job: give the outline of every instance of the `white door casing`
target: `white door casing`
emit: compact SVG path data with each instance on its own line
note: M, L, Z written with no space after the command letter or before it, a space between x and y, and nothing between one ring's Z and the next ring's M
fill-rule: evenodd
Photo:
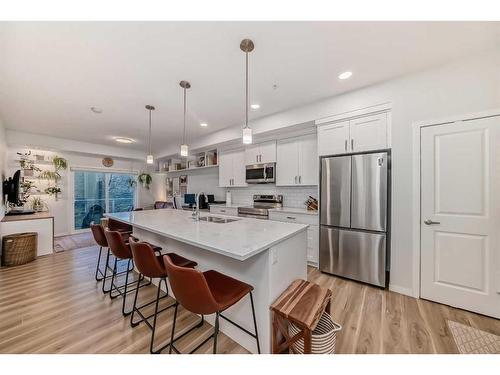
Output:
M425 127L421 131L421 297L438 302L495 317L500 318L499 271L500 267L499 242L500 222L500 205L497 197L500 193L500 116Z

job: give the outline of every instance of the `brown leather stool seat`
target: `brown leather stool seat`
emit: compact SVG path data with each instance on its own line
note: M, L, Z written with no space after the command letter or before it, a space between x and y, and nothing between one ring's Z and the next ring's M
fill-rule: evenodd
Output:
M95 277L96 281L103 281L102 288L103 293L108 293L111 289L106 289L105 285L107 280L113 276L111 274L107 275L108 268L112 272L113 268L109 266L110 255L110 251L108 243L105 235L103 226L101 224L97 224L91 223L90 228L93 235L95 241L99 247L99 253L97 261L96 268ZM103 247L107 249L106 261L104 270L103 272L100 268ZM129 233L125 232L120 232L125 241L128 241ZM127 270L118 273L119 276L125 272L129 272L132 270ZM116 263L116 257L115 260Z
M111 252L116 258L111 279L111 285L109 293L111 299L121 296L123 297L122 308L122 314L126 316L132 313L132 310L128 311L125 310L127 294L136 290L135 288L129 289L129 285L135 281L129 281L129 271L126 275L124 284L119 286L115 284L115 280L118 274L117 269L118 265L118 261L127 261L127 271L133 270L134 266L133 256L130 245L130 241L136 241L137 239L130 234L125 241L123 232L106 229L104 232ZM141 285L141 283L144 279L144 275L140 274L137 281L137 289L151 284L151 280L147 283ZM161 247L152 245L149 245L157 252L161 251ZM116 294L112 294L115 290Z
M258 353L260 353L260 347L252 292L254 288L248 284L213 270L202 272L195 269L178 267L167 254L163 258L172 290L176 298L174 317L172 328L169 352L173 350L179 353L173 344L182 337L197 327L194 327L174 339L177 314L179 303L186 309L197 314L201 314L201 321L197 326L203 325L204 315L216 313L214 333L197 346L197 347L190 352L193 353L210 339L213 338L214 342L213 347L213 353L215 354L217 350L217 340L219 328L219 318L221 317L246 333L256 339ZM250 297L255 334L251 332L226 317L221 313L238 302L247 295L251 296Z
M231 277L218 272L214 270L203 272L204 277L213 296L218 305L219 311L223 311L236 303L253 290L252 286Z
M130 245L135 264L141 275L150 278L159 278L156 299L153 300L140 306L137 306L137 300L139 292L139 280L136 290L130 323L133 328L144 321L151 330L150 351L153 354L158 354L170 344L170 342L157 349L153 349L157 318L158 314L176 305L172 304L158 311L160 300L169 296L169 291L166 279L168 275L167 270L162 259L162 255L156 255L152 246L146 242L138 242L135 238L131 237ZM174 253L167 254L175 265L179 267L187 267L194 268L197 263ZM144 316L141 309L155 303L155 308L154 313L148 316ZM161 297L161 285L163 281L167 292ZM134 323L134 316L136 312L142 319ZM153 316L153 325L148 321Z

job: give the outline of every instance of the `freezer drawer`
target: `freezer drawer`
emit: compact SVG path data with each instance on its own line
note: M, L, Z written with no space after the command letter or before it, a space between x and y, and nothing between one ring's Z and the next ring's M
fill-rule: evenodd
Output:
M352 175L351 208L351 223L350 227L353 229L361 229L386 232L387 222L388 154L385 152L379 153L352 155Z
M386 287L386 275L385 271L386 261L386 235L383 233L373 233L339 229L321 226L320 231L319 267L321 271L383 287Z
M320 217L320 223L326 225L333 226L350 227L350 217L351 177L351 156L344 156L340 157L323 158L321 161L321 176Z

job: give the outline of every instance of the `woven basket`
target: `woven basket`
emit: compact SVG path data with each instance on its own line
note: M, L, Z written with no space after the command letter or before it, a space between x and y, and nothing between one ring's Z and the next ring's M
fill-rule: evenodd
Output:
M13 266L25 264L32 261L36 258L37 250L37 232L28 232L26 233L20 233L7 235L2 238L2 266Z
M328 313L324 312L321 317L316 327L312 333L311 344L311 354L331 354L335 353L337 331L338 333L342 328L339 324L335 323ZM304 339L302 338L292 344L294 351L299 354L304 354ZM288 330L291 337L300 332L300 329L293 323L289 323Z

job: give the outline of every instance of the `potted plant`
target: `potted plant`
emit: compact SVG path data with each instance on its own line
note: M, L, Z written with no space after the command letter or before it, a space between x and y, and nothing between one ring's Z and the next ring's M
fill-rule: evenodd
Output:
M152 176L148 173L142 172L138 177L138 182L141 183L144 188L149 189L150 185L152 181Z
M40 179L53 180L54 182L58 182L61 178L61 175L56 171L52 171L44 170L46 171L42 171L38 176Z
M61 189L57 186L52 186L45 189L45 193L46 193L49 195L53 195L55 198L55 200L58 200L58 194L61 193Z
M39 197L35 196L31 198L31 207L35 212L39 212L43 211L46 206L45 202L43 201L41 197Z
M60 171L61 170L66 170L68 166L68 163L66 159L56 155L53 159L52 161L56 172Z

